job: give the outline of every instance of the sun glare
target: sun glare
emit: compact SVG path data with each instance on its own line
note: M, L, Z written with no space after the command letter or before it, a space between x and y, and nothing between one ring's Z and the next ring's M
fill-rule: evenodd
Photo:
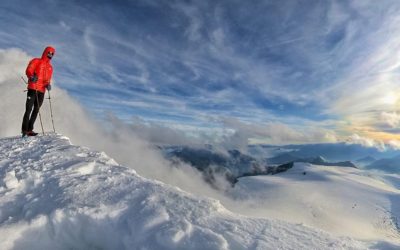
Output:
M398 99L397 95L395 93L391 92L388 93L384 96L383 97L382 101L384 102L382 103L389 105L393 105L397 103Z

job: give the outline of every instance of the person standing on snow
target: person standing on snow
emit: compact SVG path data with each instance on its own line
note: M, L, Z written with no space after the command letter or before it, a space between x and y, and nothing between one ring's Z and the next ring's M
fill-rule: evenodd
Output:
M49 46L45 48L41 58L35 58L30 61L26 70L26 75L28 78L28 88L26 104L26 109L23 117L22 128L22 136L35 136L38 134L33 131L35 121L37 117L40 108L43 102L46 89L49 91L51 90L51 85L50 83L53 71L53 69L50 61L53 57L55 52L54 48Z

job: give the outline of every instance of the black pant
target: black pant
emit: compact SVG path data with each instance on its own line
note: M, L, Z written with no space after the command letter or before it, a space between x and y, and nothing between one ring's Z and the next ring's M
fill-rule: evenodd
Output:
M30 131L33 131L35 121L37 117L40 108L43 102L44 98L44 93L35 90L29 89L27 93L26 108L22 124L22 133ZM33 112L32 110L33 107Z

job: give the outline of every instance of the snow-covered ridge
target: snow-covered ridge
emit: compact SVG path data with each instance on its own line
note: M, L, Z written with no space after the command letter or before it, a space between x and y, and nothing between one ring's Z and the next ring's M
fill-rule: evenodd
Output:
M119 165L104 153L92 151L88 148L71 145L68 138L54 134L32 138L8 138L0 139L0 239L1 249L365 249L375 244L330 235L322 231L295 224L274 220L250 218L229 212L218 201L202 197L197 197L157 181L146 179L136 174L134 170Z
M398 187L400 180L399 176L380 173L371 173L367 171L354 168L347 168L332 166L313 165L308 163L295 163L294 167L284 172L271 176L261 176L240 178L235 188L229 191L236 201L249 201L258 205L246 209L254 216L260 216L279 219L283 218L293 223L303 223L314 228L322 229L335 234L367 240L387 240L398 245L396 249L400 249L400 191Z

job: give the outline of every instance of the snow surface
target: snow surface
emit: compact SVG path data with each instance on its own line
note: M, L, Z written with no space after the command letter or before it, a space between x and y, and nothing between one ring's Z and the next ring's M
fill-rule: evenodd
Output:
M0 140L0 249L369 249L395 249L397 245L384 241L360 241L352 238L336 236L321 230L299 224L273 219L264 219L247 217L228 211L217 200L193 195L155 180L146 179L136 174L134 170L119 165L104 153L92 151L88 148L71 145L69 139L60 135L53 134L32 138L5 138ZM261 177L240 180L241 189L237 191L243 195L244 189L254 185L258 188L262 185L267 185ZM385 186L382 191L399 194L394 187ZM370 185L372 191L381 184L360 182L360 185ZM315 180L324 178L322 172ZM292 179L296 184L302 180ZM320 213L326 207L321 207Z
M355 168L324 166L313 165L308 163L295 163L294 167L286 172L277 175L240 178L234 189L230 194L247 206L248 214L261 217L278 218L295 223L303 223L314 228L318 228L335 234L367 240L385 240L397 245L400 250L400 192L399 187L400 179L398 175L381 174L373 173ZM243 206L240 210L244 210Z

